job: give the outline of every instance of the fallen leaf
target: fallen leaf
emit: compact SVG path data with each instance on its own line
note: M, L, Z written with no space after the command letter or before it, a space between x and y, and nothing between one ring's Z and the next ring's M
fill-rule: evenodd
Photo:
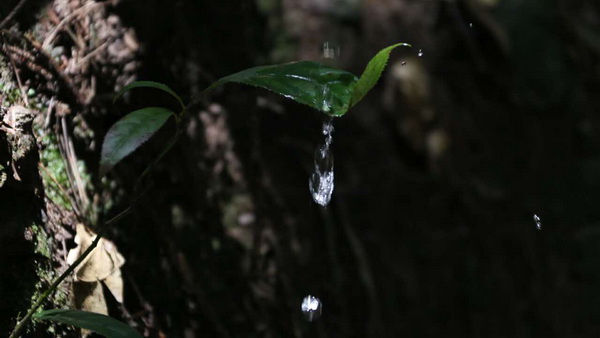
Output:
M114 297L119 303L123 303L123 282L120 268L124 265L125 260L118 250L115 244L107 239L102 238L98 241L98 245L92 251L74 270L75 276L73 286L75 304L77 309L99 313L106 314L105 312L98 312L107 307L105 297L102 291L101 283L104 283ZM77 224L76 229L76 235L74 240L77 246L69 251L67 261L69 265L73 264L81 255L86 250L90 247L97 235L82 224Z
M82 281L73 283L74 304L77 309L101 314L108 315L108 312L101 283L99 282L80 282Z
M73 300L75 308L81 310L106 315L108 315L108 311L103 290L101 283L97 281L91 282L76 281L72 284L73 294ZM90 335L92 331L85 329L81 329L82 338Z
M125 260L111 241L101 238L98 243L97 247L87 256L81 264L75 268L75 280L89 282L98 281L102 281L109 277L125 263ZM67 263L70 265L89 247L97 235L89 230L82 224L77 224L77 233L75 237L75 242L79 245L68 252Z
M122 304L123 302L123 281L120 269L118 269L112 274L103 281L106 286L117 301Z

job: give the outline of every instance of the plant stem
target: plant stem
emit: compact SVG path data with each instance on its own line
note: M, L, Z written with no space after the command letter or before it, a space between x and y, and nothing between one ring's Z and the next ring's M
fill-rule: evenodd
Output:
M136 196L137 192L142 181L152 169L176 143L182 133L182 125L178 123L177 129L175 134L169 141L165 147L153 162L147 166L138 179L134 187L133 193L134 197L128 207L112 218L104 223L100 228L94 240L86 250L78 257L76 261L67 268L49 287L38 299L29 310L23 319L18 322L8 338L17 338L31 319L33 315L55 290L95 248L106 230L109 226L117 222L130 213L139 200Z
M143 180L153 168L166 154L174 145L177 141L182 133L182 128L178 126L175 134L169 141L165 147L157 157L151 164L147 166L138 179L134 187L133 191L134 197L137 193Z
M77 260L64 271L50 286L38 299L21 321L19 321L9 338L16 338L20 332L29 321L35 312L66 277L90 254L97 245L102 236L102 231L100 231L94 240L86 250L79 256ZM117 222L125 216L132 210L132 206L129 206L104 224L103 231L110 225Z

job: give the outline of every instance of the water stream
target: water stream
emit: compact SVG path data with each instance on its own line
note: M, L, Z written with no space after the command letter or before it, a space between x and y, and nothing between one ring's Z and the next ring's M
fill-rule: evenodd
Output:
M334 129L332 123L333 117L327 117L322 126L322 133L325 137L324 143L316 148L314 160L314 168L309 180L309 189L313 199L316 203L322 206L327 206L330 202L334 187L334 165L333 156L330 148L332 141L332 133ZM322 56L323 60L330 59L334 59L338 57L340 52L339 46L326 41L322 48ZM322 111L329 112L332 106L332 94L329 87L325 85L322 90Z
M332 117L328 117L324 122L322 128L322 132L325 137L324 143L318 147L315 152L313 173L311 175L309 179L309 188L314 201L321 206L327 206L330 201L334 187L334 162L333 155L330 148L332 141L332 134L333 130Z

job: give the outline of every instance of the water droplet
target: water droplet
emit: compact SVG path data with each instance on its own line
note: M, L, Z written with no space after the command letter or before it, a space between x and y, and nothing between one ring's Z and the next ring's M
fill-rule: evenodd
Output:
M332 106L332 93L329 88L328 86L324 86L322 92L322 109L324 112L328 112L331 110Z
M542 229L542 226L540 217L536 214L534 214L533 217L533 219L535 223L537 229L540 230Z
M423 55L423 53L421 49L419 49L418 54L419 57L422 57Z
M404 60L401 64L401 66L405 66L406 64L406 63Z
M315 171L311 175L309 182L309 187L314 201L318 204L322 206L327 206L330 201L334 186L334 175L333 171L329 171L321 173Z
M324 42L322 48L321 53L322 51L322 57L328 59L334 59L340 56L340 48L334 44L327 41L328 42Z
M322 206L327 206L331 199L331 197L334 187L334 161L330 146L332 142L332 133L334 129L332 123L332 118L328 118L323 124L322 128L322 132L325 137L325 141L324 144L318 147L315 152L314 163L314 169L309 179L309 187L313 200L318 204Z
M301 309L304 314L309 321L312 321L320 317L322 313L322 304L320 300L312 295L307 295L303 300L301 305Z
M473 28L473 23L469 23L469 27L472 28Z
M323 123L322 128L322 134L327 137L326 141L331 141L332 133L334 130L333 124L332 121L333 121L332 118L329 118ZM330 144L330 143L331 142L327 143Z

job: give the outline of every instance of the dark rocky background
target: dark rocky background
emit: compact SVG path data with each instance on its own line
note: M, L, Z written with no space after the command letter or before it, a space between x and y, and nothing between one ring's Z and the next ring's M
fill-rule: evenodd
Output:
M135 180L171 134L171 124L102 180L97 174L101 141L111 124L128 111L150 105L173 105L169 99L149 90L133 91L113 107L113 92L135 79L165 82L188 101L219 77L256 65L306 59L319 60L323 42L339 46L341 52L334 65L358 74L378 49L397 42L410 42L415 48L395 51L378 86L354 109L334 122L335 190L329 208L319 208L311 199L307 185L315 147L322 142L322 114L266 91L232 84L216 90L190 113L185 135L154 171L142 202L132 214L108 233L124 257L125 305L108 298L110 314L153 337L596 337L600 332L600 114L600 4L591 0L265 0L209 1L197 0L27 1L2 28L2 116L28 98L34 125L37 146L27 152L21 169L15 169L11 156L20 145L7 130L0 131L0 181L1 301L0 331L9 332L19 312L25 313L36 290L64 268L65 249L73 247L74 225L79 221L91 227L126 207ZM70 204L51 197L52 183L34 163L51 155L52 136L65 163L53 175L62 176ZM300 313L300 301L309 293L322 299L325 309L321 320L309 324ZM71 332L38 324L29 334L33 336L79 335ZM5 18L21 1L1 1L0 18ZM46 308L66 306L68 302L57 296ZM542 231L536 230L533 213L542 217ZM45 256L39 242L48 244Z

